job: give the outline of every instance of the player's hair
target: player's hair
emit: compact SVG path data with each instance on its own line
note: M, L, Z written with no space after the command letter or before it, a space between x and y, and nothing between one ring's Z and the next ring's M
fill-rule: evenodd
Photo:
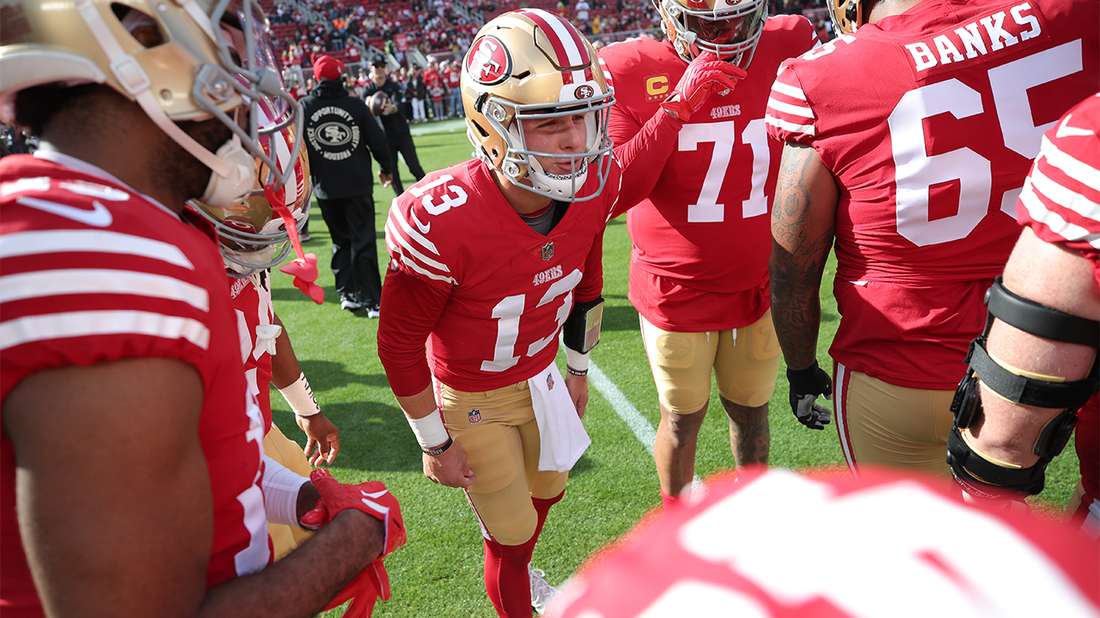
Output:
M24 128L32 135L41 136L43 130L58 114L74 112L89 116L91 98L113 94L111 88L101 84L91 83L69 86L59 83L52 83L32 87L19 91L15 96L15 123Z

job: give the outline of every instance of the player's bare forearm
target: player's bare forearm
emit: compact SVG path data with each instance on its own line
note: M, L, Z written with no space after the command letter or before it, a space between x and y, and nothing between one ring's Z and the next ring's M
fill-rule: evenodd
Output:
M795 370L809 367L815 362L820 315L819 293L823 270L832 245L838 192L832 175L812 148L798 144L788 143L784 146L772 212L773 247L769 263L772 313L776 332L788 366Z
M271 356L272 366L272 384L281 389L286 387L297 380L302 371L293 349L286 327L276 314L272 323L281 326L282 330L276 340L276 353Z
M198 616L205 618L238 618L316 615L356 574L381 555L384 548L385 532L383 522L364 513L350 509L338 513L331 523L285 557L257 574L234 579L208 590Z

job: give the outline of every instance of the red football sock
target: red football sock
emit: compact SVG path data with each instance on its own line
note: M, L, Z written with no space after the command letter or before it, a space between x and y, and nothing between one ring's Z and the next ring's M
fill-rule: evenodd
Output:
M660 494L664 510L667 511L676 506L680 506L682 499L680 496L670 496L660 489Z
M533 552L534 547L545 522L550 508L563 498L564 491L556 497L549 499L532 498L538 517L538 521L533 535L527 542L516 546L503 545L495 541L484 539L485 571L485 586L489 597L500 618L531 618L532 612L528 568Z

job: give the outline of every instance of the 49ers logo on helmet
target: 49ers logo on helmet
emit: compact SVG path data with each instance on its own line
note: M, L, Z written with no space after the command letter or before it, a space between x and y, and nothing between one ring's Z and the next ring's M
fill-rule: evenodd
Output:
M579 100L592 98L595 94L595 89L591 85L587 84L582 84L575 89L574 94L575 98Z
M495 85L501 83L511 75L511 57L502 41L490 35L481 38L474 42L467 55L465 70L472 79L484 85Z

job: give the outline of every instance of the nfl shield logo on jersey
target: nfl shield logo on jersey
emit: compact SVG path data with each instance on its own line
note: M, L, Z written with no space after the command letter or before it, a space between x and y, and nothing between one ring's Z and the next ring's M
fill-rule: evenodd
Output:
M549 261L553 257L554 253L554 242L547 242L542 248L542 261Z
M470 423L479 423L482 419L480 409L473 409L468 412L468 419Z
M554 386L554 380L552 375L548 374L547 375L547 389L551 391Z

